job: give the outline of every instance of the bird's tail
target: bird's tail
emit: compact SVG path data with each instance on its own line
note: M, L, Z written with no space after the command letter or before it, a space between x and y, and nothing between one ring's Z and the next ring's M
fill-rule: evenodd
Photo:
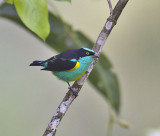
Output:
M44 61L34 61L29 65L32 66L41 66L43 62Z

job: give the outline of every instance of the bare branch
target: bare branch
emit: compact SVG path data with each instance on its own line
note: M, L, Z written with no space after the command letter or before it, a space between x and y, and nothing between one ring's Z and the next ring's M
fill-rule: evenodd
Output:
M107 20L101 32L100 33L94 46L93 49L97 54L98 55L99 55L110 33L113 27L115 26L118 19L121 14L122 11L129 0L119 0L114 9L112 13L112 6L110 0L108 0L111 13L110 17ZM55 136L56 132L56 130L58 126L59 125L61 120L67 111L70 106L72 102L75 98L75 96L73 95L71 90L69 90L66 94L66 95L60 104L50 122L47 127L45 132L44 132L43 136ZM93 61L88 70L79 80L75 81L72 87L75 90L79 93L82 87L92 70L97 61L97 59Z

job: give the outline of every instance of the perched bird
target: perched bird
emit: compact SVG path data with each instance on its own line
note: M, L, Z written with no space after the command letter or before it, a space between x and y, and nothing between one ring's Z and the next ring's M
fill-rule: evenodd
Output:
M80 78L88 69L90 65L95 57L98 57L93 50L92 50L88 48L81 48L79 49L71 49L59 54L48 59L44 61L32 61L34 62L29 65L32 66L41 66L45 68L41 69L42 70L52 71L54 75L58 77L59 79L67 82L69 86L69 89L71 89L74 95L75 95L76 97L77 93L74 89L72 89L69 83L70 81L74 81Z

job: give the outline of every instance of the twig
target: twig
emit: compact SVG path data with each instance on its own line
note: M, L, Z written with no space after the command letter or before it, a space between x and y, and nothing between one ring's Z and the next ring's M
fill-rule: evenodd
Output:
M112 136L113 127L115 122L114 114L113 113L111 109L111 107L109 107L109 119L107 129L107 136Z
M110 16L114 15L113 14L112 4L110 0L106 0L108 1L108 3L110 10Z
M107 20L101 32L100 33L94 46L93 49L97 54L98 55L99 55L113 27L115 26L118 19L121 14L122 11L129 0L119 0L115 7L113 11L113 13ZM67 111L71 104L75 98L75 97L72 93L70 89L66 94L66 95L60 104L50 122L43 135L44 136L55 136L57 128L61 121L61 120ZM72 87L75 90L79 93L82 87L92 70L97 61L97 59L93 61L88 70L79 80L75 81ZM110 0L107 0L110 2L109 7L111 7L110 4L111 4Z

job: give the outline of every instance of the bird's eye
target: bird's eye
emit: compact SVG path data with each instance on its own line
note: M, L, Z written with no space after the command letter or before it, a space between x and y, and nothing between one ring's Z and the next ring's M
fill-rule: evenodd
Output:
M86 55L89 55L89 52L86 52Z

